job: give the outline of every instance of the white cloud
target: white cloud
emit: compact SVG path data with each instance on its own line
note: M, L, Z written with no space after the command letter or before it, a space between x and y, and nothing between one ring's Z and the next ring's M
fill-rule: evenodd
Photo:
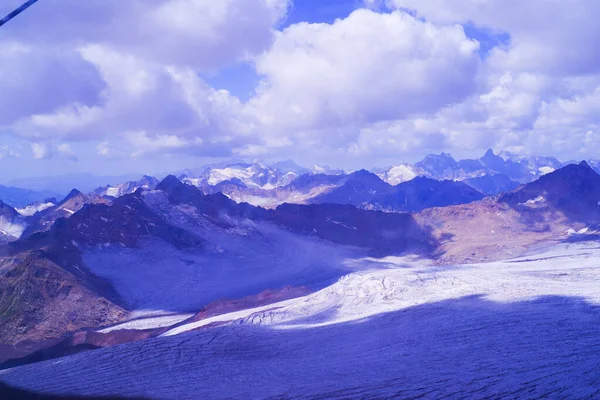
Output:
M300 132L299 139L306 141L311 131L324 142L331 138L334 146L345 145L344 141L352 140L362 125L435 112L446 105L461 101L471 94L475 86L474 77L479 66L478 43L467 38L460 26L439 27L417 20L404 12L382 14L361 8L348 17L330 24L296 24L279 33L273 47L256 61L257 71L264 77L249 108L265 126L272 130L276 136L290 132ZM328 137L324 130L333 131L351 127L339 137Z
M69 144L64 143L56 145L52 143L44 143L32 142L31 147L33 158L38 160L45 159L51 159L56 158L71 161L78 161L78 157Z
M59 157L70 161L78 161L78 158L75 153L72 149L70 145L66 144L58 144L56 148L57 154L58 152Z
M80 52L86 60L96 67L106 86L101 95L103 102L93 106L87 106L79 103L71 104L52 113L32 115L17 122L13 127L16 132L29 137L62 138L72 140L104 139L121 137L128 132L147 132L149 136L192 138L207 144L206 152L210 153L216 149L211 144L224 141L229 137L231 143L243 146L248 132L239 100L228 93L211 88L190 69L152 64L130 55L125 55L101 46L94 45L81 48ZM143 140L128 141L133 145L144 144ZM197 146L196 150L201 153L202 149Z
M10 23L0 39L0 132L21 136L33 142L32 151L36 158L58 157L75 159L72 149L53 145L53 141L96 141L99 157L139 156L155 152L224 157L234 155L258 157L269 155L334 162L350 157L362 164L383 157L396 159L432 151L478 152L487 147L520 149L525 152L550 153L569 158L577 154L593 154L599 129L600 89L600 28L596 21L600 3L590 0L455 0L362 0L366 7L330 24L295 23L279 33L274 30L289 10L289 0L128 0L88 0L84 2L60 0L40 3L28 13L29 24ZM245 104L227 91L213 88L198 76L199 71L217 71L241 60L252 63L261 81L254 96ZM476 41L469 39L459 23L510 37L482 56ZM402 10L414 9L413 17Z
M84 2L58 0L51 3L41 2L27 13L28 24L21 24L19 19L3 30L0 40L0 93L0 133L14 134L38 142L49 140L111 140L133 131L147 132L149 137L177 136L196 143L200 137L206 148L193 147L198 154L230 154L233 148L256 142L256 138L247 138L249 129L238 99L223 91L211 88L199 78L197 72L201 70L214 70L251 57L268 49L274 38L274 28L285 16L291 3L287 0L160 0L144 1L88 0ZM36 154L41 155L42 151L39 147Z
M286 0L89 0L82 1L64 0L54 0L50 2L40 2L27 13L27 23L16 19L7 29L3 29L3 36L11 39L50 46L63 45L73 48L92 43L97 44L150 61L165 65L174 64L201 69L215 69L263 51L269 47L273 38L272 28L286 15L290 2Z
M600 3L594 0L456 0L450 2L442 0L388 0L388 5L413 9L421 16L439 23L472 22L476 25L510 33L511 41L509 49L499 49L495 51L493 63L505 69L529 71L542 71L555 74L587 74L600 72L600 49L594 45L600 37L600 27L597 23L597 16L600 12Z
M19 151L12 148L7 145L0 145L0 159L3 159L9 157L19 158L21 155Z
M31 148L33 155L34 159L43 159L48 158L49 154L48 147L46 144L40 143L31 143Z

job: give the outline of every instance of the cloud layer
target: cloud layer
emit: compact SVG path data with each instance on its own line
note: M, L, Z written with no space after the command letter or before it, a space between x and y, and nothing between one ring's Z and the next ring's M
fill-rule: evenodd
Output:
M301 160L357 165L410 158L434 151L477 152L489 147L508 148L521 153L546 153L566 158L591 157L598 151L600 96L600 30L594 16L600 12L600 4L592 0L487 0L458 0L450 3L440 0L411 0L365 1L365 7L330 23L299 23L280 28L293 4L288 0L133 0L125 2L114 0L60 0L43 2L4 27L0 41L0 133L30 141L34 159L78 159L69 143L92 142L100 159L149 157L153 154L181 154L201 156L294 157ZM242 63L256 71L258 84L251 99L243 102L230 92L211 86L200 77ZM476 35L504 34L509 41L495 44L483 53Z

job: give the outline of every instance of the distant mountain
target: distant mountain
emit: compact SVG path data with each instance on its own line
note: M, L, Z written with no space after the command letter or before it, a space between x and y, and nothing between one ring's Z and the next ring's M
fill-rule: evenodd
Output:
M95 189L92 193L93 195L101 197L114 198L118 197L135 192L138 188L149 189L154 189L158 185L159 181L155 178L150 176L145 175L140 179L135 181L131 181L114 185L107 185L103 187Z
M422 161L418 162L414 165L417 169L424 171L427 176L435 178L448 179L453 179L455 172L458 168L458 164L450 154L442 152L440 155L427 155Z
M57 202L55 198L51 198L41 201L35 202L28 205L22 208L15 209L22 215L27 217L31 217L37 213L42 211L55 205Z
M516 208L528 210L535 209L554 211L562 213L568 218L575 221L584 221L589 224L600 223L600 176L591 168L587 162L583 161L578 164L571 164L541 177L537 180L527 184L514 191L503 194L498 200Z
M495 153L490 148L480 159L466 159L456 161L449 153L442 153L438 155L428 155L422 160L413 165L407 164L401 164L387 168L379 176L385 181L393 185L410 180L417 176L427 177L438 180L463 180L477 178L487 175L503 175L516 182L523 183L530 182L545 174L562 167L563 163L552 157L530 157L518 156L508 152Z
M31 216L28 220L28 226L23 233L24 238L38 232L43 232L49 230L58 219L63 218L69 218L87 204L100 203L105 203L108 201L96 196L86 195L74 188L63 200L55 204L45 208Z
M272 169L280 171L282 173L286 174L290 172L295 174L299 176L303 174L310 173L310 170L297 164L295 161L289 159L273 163L269 165Z
M106 185L115 185L123 182L132 181L138 179L141 174L128 174L117 176L100 176L88 173L74 173L55 176L50 176L14 179L9 182L9 185L38 191L48 191L52 193L33 200L23 205L48 197L55 197L59 198L70 192L74 188L86 193Z
M394 187L381 180L377 175L365 170L360 170L349 175L344 179L344 183L340 186L330 191L312 198L309 202L314 204L319 203L325 203L346 204L360 206L365 203L368 203L380 197L393 192Z
M349 175L341 186L326 193L315 197L308 202L313 203L325 203L348 204L367 209L391 212L416 212L431 207L438 207L456 204L463 204L482 199L484 195L476 190L461 182L449 181L439 181L432 179L420 177L392 186L384 182L376 175L365 170L361 170Z
M425 175L425 171L421 170L414 166L407 164L401 164L396 166L395 166L384 169L382 172L378 173L378 176L384 181L391 185L396 185L400 183L408 181L416 177Z
M367 204L362 207L370 209L375 209L390 212L418 212L425 209L433 207L442 207L459 204L464 204L480 200L486 196L462 182L446 180L442 181L421 177L417 177L410 181L397 185L391 193L375 197Z
M23 208L30 204L54 197L63 197L58 192L52 191L39 191L14 187L9 187L0 185L0 200L16 208Z
M208 186L206 185L214 186L226 181L237 180L241 182L247 187L268 190L287 185L298 176L294 171L282 172L259 162L255 162L250 164L234 164L228 165L222 168L210 167L197 176L186 175L181 177L182 181L186 182L198 187Z
M489 195L494 195L512 190L518 187L520 184L510 179L507 175L501 174L486 174L486 175L479 177L465 179L463 182L482 193Z

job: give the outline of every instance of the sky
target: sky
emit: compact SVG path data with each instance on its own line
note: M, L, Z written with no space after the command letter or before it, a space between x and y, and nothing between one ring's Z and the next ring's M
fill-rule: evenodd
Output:
M595 19L600 13L600 2L589 0L280 0L42 0L0 29L0 180L75 172L90 172L103 175L133 173L163 173L229 159L294 160L303 165L322 164L345 168L383 166L416 161L429 153L449 152L457 158L480 156L489 148L525 155L550 155L562 160L595 159L600 148L600 26ZM0 5L1 16L15 9L24 0L3 0Z

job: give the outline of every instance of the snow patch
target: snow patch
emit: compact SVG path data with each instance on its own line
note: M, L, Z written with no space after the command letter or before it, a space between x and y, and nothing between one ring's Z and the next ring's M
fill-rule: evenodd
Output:
M519 203L516 205L533 206L546 201L545 197L541 196L539 196L534 199L527 200L525 203Z
M117 187L109 187L106 191L106 195L109 196L114 197L118 197L120 192L119 188Z
M409 181L415 178L417 175L411 166L407 165L392 166L389 170L379 174L378 175L380 178L389 184L393 186L403 182Z
M539 168L538 169L538 170L541 175L545 175L551 173L555 171L555 168L548 166L544 166Z
M131 320L114 326L99 330L100 333L107 333L120 330L140 330L153 329L172 326L190 318L195 315L192 312L187 314L179 314L155 317L144 318Z
M50 202L46 202L48 203L38 204L32 204L27 206L23 208L17 208L16 211L20 214L24 216L32 216L36 213L44 210L53 206L54 206L54 203Z
M20 224L10 222L4 217L0 215L0 233L5 235L16 239L20 238L26 227Z

